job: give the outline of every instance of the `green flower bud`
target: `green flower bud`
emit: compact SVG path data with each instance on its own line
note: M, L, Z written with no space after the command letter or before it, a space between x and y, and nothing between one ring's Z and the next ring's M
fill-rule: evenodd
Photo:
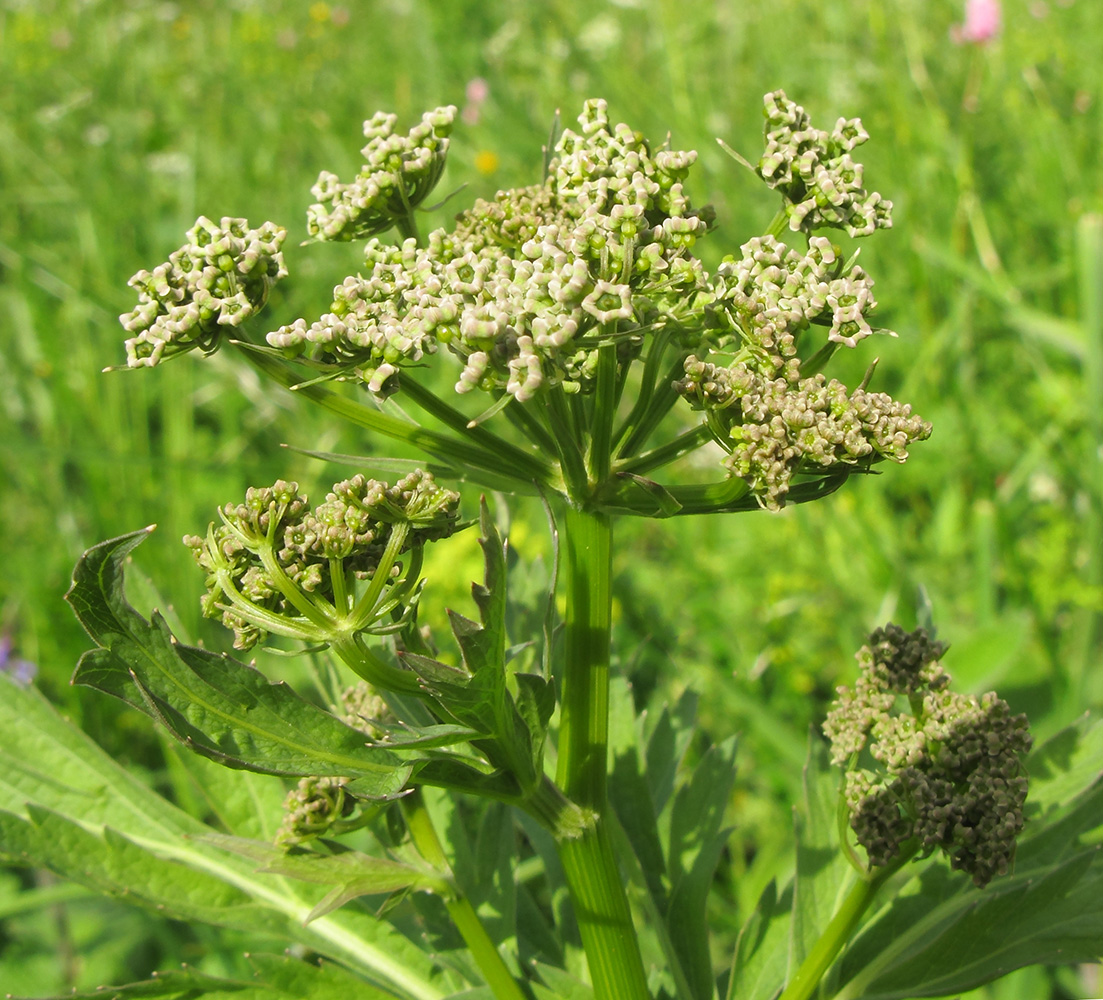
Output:
M242 504L227 504L219 511L223 524L209 527L207 537L188 536L183 540L206 575L207 592L201 604L205 617L218 618L235 632L235 647L248 650L271 631L304 641L329 643L351 631L390 631L395 625L390 619L379 623L380 608L391 609L396 601L414 597L415 577L405 578L416 560L401 568L393 560L459 528L458 493L438 486L429 474L417 469L392 486L360 475L334 485L324 502L311 509L307 498L297 492L297 485L280 480L268 488L250 488ZM350 606L349 588L354 580L373 580L377 572L385 573L368 607ZM403 588L392 601L387 585ZM390 539L400 524L403 534Z
M351 814L355 808L355 800L346 794L344 789L349 779L332 777L305 777L300 780L295 788L289 792L284 802L285 816L276 837L276 844L288 848L293 847L330 832L333 827Z

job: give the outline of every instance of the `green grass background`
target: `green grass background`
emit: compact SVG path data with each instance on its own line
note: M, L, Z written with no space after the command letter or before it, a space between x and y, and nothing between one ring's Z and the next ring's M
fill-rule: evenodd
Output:
M280 449L279 444L363 454L390 447L327 421L227 357L187 358L151 371L100 374L125 358L117 315L134 304L127 277L166 258L199 213L287 224L292 278L279 287L265 320L269 328L325 309L331 287L357 266L354 246L299 246L309 188L322 168L348 176L359 166L360 122L381 107L411 124L429 106L463 102L466 83L479 76L490 86L477 123L458 127L440 194L468 185L431 226L475 196L540 179L542 146L558 107L569 122L587 96L607 97L614 119L701 154L688 188L696 203L713 202L722 225L699 249L711 264L765 227L776 207L772 194L718 149L716 136L754 160L761 146L761 93L781 86L827 128L840 116L861 116L873 140L861 150L868 185L895 201L894 228L863 245L863 264L877 282L878 318L901 337L864 342L846 371L853 380L879 354L876 386L912 403L936 428L905 467L861 479L818 506L705 520L623 524L616 558L618 656L640 691L698 689L709 734L744 733L734 813L741 818L716 924L737 927L757 889L743 870L787 819L807 732L868 629L891 618L914 623L918 587L928 595L953 674L973 690L998 686L1043 736L1103 699L1099 628L1103 605L1103 240L1098 229L1103 203L1103 5L1089 0L1005 0L1003 34L987 46L953 45L949 31L963 13L953 0L652 0L305 3L0 0L0 625L39 668L39 684L112 751L156 775L163 766L160 745L141 720L66 682L87 641L61 599L74 561L87 545L155 521L160 526L138 559L191 631L198 629L198 578L179 536L203 529L218 504L282 475L316 489L349 473ZM41 913L0 924L0 983L27 993L144 975L160 961L232 962L241 942L197 929L153 930L120 916L116 933L105 934L100 904L77 903L67 927ZM477 563L472 542L438 555L428 603L461 604ZM1026 972L988 991L999 998L1090 995L1088 980ZM523 555L548 554L541 514L520 504L514 538Z

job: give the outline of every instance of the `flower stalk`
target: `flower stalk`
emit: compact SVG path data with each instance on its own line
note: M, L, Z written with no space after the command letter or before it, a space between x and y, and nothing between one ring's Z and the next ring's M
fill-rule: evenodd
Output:
M570 506L561 526L565 559L565 658L561 695L557 782L571 800L594 813L594 825L579 837L559 840L558 847L598 1000L643 1000L650 996L634 927L608 830L607 807L608 704L611 618L611 556L612 528L610 516Z

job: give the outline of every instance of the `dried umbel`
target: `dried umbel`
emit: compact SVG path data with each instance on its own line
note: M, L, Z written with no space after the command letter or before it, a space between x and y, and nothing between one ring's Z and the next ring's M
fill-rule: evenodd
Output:
M873 867L888 865L909 849L926 855L939 848L947 854L954 868L968 872L979 887L1008 870L1023 823L1023 808L1029 783L1020 759L1032 746L1025 715L1012 715L1006 702L991 692L979 698L949 691L950 678L938 661L946 649L921 628L909 634L895 624L875 631L857 655L861 673L854 688L842 687L824 726L835 764L848 766L843 794L851 828Z

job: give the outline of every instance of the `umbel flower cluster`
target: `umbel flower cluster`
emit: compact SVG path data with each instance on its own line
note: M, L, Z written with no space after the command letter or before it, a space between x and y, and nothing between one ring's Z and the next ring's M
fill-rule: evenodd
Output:
M480 391L493 397L476 421L487 419L510 404L536 403L513 420L542 452L558 449L561 469L571 458L555 443L573 426L585 453L601 356L616 358L612 383L621 393L633 362L642 361L641 399L617 441L626 461L637 455L679 395L704 414L705 430L729 454L724 465L767 508L783 507L795 480L831 480L884 459L903 462L913 442L928 437L931 426L887 395L861 386L853 392L821 372L836 350L855 347L875 332L873 282L855 259L818 230L838 229L856 238L889 226L891 203L862 187L862 171L849 154L867 137L859 122L841 120L831 133L813 128L805 111L778 91L765 97L766 149L756 172L783 196L782 210L767 234L751 239L709 275L694 253L695 243L713 229L713 209L693 206L684 187L697 153L653 146L628 124L614 124L603 100L586 101L576 130L566 128L556 142L542 183L501 191L456 216L455 224L417 240L414 213L442 174L454 108L437 108L407 135L395 133L395 116L378 114L365 123L364 169L348 185L323 172L308 214L308 231L322 241L367 238L363 270L336 285L329 310L313 321L303 317L266 334L267 347L252 346L304 367L307 381L353 381L381 401L417 378L415 369L443 350L458 359L457 393ZM246 314L235 306L214 318L206 292L148 279L141 285L142 303L125 321L159 323L127 344L133 366L193 347L217 348L219 323L238 322ZM607 471L605 484L565 475L575 492L619 497L621 469L614 454L590 467ZM248 239L212 256L223 275L250 274L260 265ZM284 272L278 255L259 259L273 280ZM374 236L393 226L403 238L396 244ZM778 238L788 225L801 245L787 245ZM199 251L191 244L172 256L189 258ZM188 326L193 313L207 325Z
M779 90L764 96L767 117L766 147L758 166L758 173L769 186L780 191L785 199L789 229L809 232L824 225L844 228L852 237L870 235L878 228L890 226L891 203L875 192L867 193L863 186L863 168L849 154L869 138L860 121L840 118L831 133L813 128L808 114Z
M303 777L288 793L284 802L284 817L275 838L277 845L289 848L302 844L317 837L336 832L334 828L350 815L356 807L356 800L344 790L348 779L337 777L311 777Z
M405 222L437 183L444 168L456 107L447 105L425 113L420 123L405 136L394 133L397 115L379 112L363 124L363 132L368 141L361 151L366 163L351 183L344 184L331 172L322 172L311 191L318 202L308 209L307 228L310 235L319 239L346 241L366 238Z
M942 848L954 868L968 872L979 887L1008 870L1022 823L1028 781L1019 758L1032 746L1025 715L1011 715L1007 703L992 692L978 698L949 691L950 679L938 661L947 648L920 629L909 634L895 624L874 631L857 655L861 673L854 688L839 687L837 700L824 725L834 764L848 766L843 794L851 828L867 854L870 866L886 866L911 847L925 855Z
M251 229L246 219L224 218L217 224L201 216L187 235L187 242L152 271L140 270L128 282L140 294L137 308L119 317L125 331L134 335L125 342L129 367L154 366L164 358L198 347L206 353L215 350L226 327L237 327L265 306L272 286L287 274L281 250L287 231L267 221L258 229Z
M579 118L581 132L563 131L544 184L503 192L460 215L454 231L436 230L421 249L412 238L397 247L371 241L365 250L366 274L350 277L335 289L332 310L310 325L301 319L268 335L268 344L294 353L312 347L343 376L362 379L373 392L384 395L398 388L398 372L446 344L465 365L455 388L462 393L477 388L527 401L543 387L563 385L569 391L590 387L597 345L613 340L629 355L639 350L644 334L692 316L695 297L706 288L706 274L688 250L707 229L709 214L695 211L682 191L682 181L697 154L661 149L653 153L642 136L623 125L611 126L605 101L591 100Z
M458 494L437 485L430 474L417 469L392 486L360 475L335 484L323 503L311 508L295 482L277 481L272 487L248 488L243 504L227 504L219 512L222 524L209 526L207 537L185 536L184 541L207 576L202 612L234 630L236 648L250 649L269 632L326 642L335 634L368 630L391 611L414 599L423 544L449 535L459 527ZM363 598L354 601L355 581L372 581ZM409 553L408 565L401 567L396 560ZM375 630L388 631L389 621Z
M904 462L911 442L929 437L931 426L885 393L867 392L864 385L850 395L841 383L813 369L839 346L853 347L873 332L866 315L876 306L869 277L854 262L846 266L826 237L812 237L804 254L768 235L750 240L741 248L742 258L725 258L714 284L713 315L722 325L717 347L726 345L732 359L723 365L688 355L684 365L685 376L674 387L696 408L704 410L715 440L730 454L725 463L733 474L744 479L767 507L780 507L796 473L883 458ZM814 327L828 327L825 347L805 363L814 373L804 378L798 348Z
M341 832L356 825L350 818L357 805L356 798L345 791L350 779L344 777L303 777L288 793L284 802L284 817L275 839L277 845L290 848L318 837ZM362 681L341 691L341 704L344 710L343 721L352 728L360 730L373 740L386 739L386 731L378 724L394 720L393 714L382 697L369 685Z

